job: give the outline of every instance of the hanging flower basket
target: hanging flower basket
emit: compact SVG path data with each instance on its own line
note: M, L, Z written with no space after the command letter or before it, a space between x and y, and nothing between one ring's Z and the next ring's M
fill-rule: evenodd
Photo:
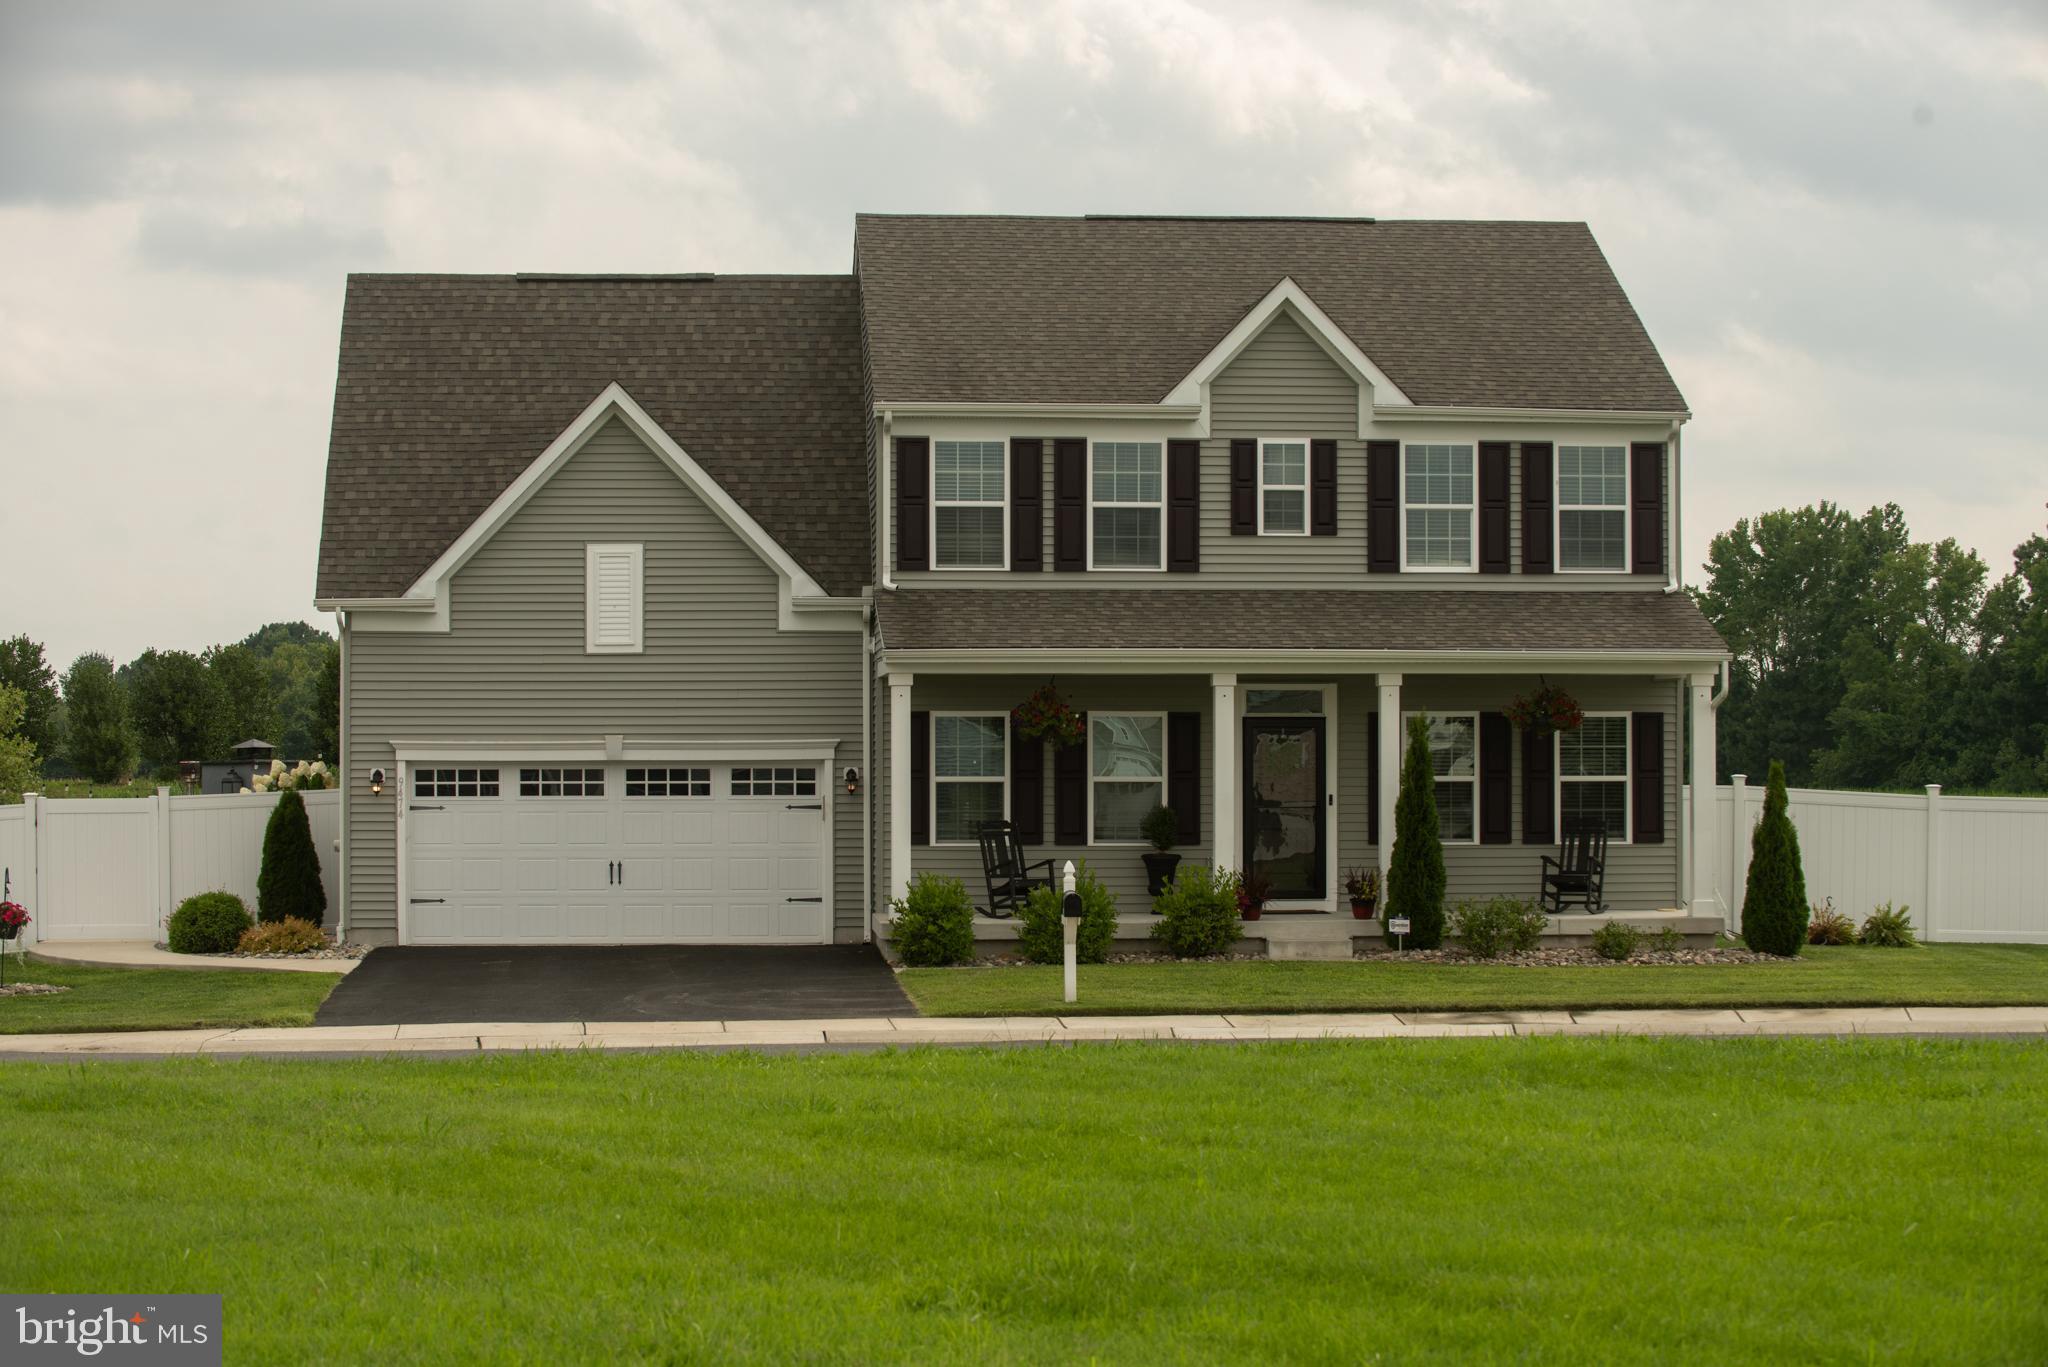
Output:
M1559 732L1575 731L1583 725L1584 714L1576 700L1567 692L1545 682L1531 696L1518 696L1506 707L1506 715L1511 725L1518 731L1531 732L1540 738Z
M23 906L10 900L0 902L0 939L14 940L31 919Z
M1058 693L1049 681L1012 710L1011 719L1019 734L1028 741L1050 741L1056 748L1065 748L1080 743L1084 736L1084 719Z

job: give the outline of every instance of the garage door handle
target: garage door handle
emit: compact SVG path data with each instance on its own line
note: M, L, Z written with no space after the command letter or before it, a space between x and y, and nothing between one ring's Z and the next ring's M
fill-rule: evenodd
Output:
M811 804L786 804L786 809L791 810L823 810L823 803L813 803Z
M407 899L410 904L444 904L446 899L438 898L422 898L415 897Z
M823 899L820 895L810 897L792 897L786 898L786 902L795 903L822 903Z

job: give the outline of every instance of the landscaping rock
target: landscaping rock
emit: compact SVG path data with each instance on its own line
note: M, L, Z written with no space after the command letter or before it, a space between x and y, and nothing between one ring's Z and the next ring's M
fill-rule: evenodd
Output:
M1640 949L1628 960L1616 961L1601 958L1591 947L1558 947L1481 959L1460 949L1421 950L1401 952L1381 950L1360 951L1353 956L1356 961L1408 962L1527 967L1620 967L1665 965L1700 966L1743 964L1789 964L1795 961L1740 948L1683 948L1671 951Z
M66 986L31 983L11 983L0 987L0 997L53 995L72 990Z

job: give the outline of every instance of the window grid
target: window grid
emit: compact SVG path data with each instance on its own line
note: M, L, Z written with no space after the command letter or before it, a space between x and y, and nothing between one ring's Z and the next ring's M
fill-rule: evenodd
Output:
M1160 570L1164 568L1164 499L1163 444L1158 442L1097 442L1092 446L1090 568Z
M624 795L629 798L642 797L708 797L711 793L710 769L701 767L691 768L676 767L672 768L628 768L625 772Z
M605 770L601 767L581 768L534 767L520 769L519 793L521 797L542 797L598 798L605 796Z
M971 714L935 713L932 718L933 843L938 844L974 844L982 822L1005 820L1007 800L1007 716L1003 714Z
M1003 569L1007 566L1006 523L1006 447L1002 441L936 441L933 445L933 565L940 569Z
M731 774L731 795L736 796L817 796L816 767L772 766L734 767Z
M1166 713L1089 714L1089 817L1091 845L1143 843L1141 825L1145 815L1164 802L1166 787L1165 737Z
M1632 760L1630 752L1630 718L1628 713L1588 713L1577 731L1559 732L1556 738L1560 835L1572 833L1593 824L1605 828L1611 841L1627 842L1630 838L1630 791L1632 783Z
M499 797L499 772L498 768L424 768L415 770L413 795L417 798L446 797Z
M1403 491L1404 497L1405 561L1408 568L1467 570L1474 568L1475 514L1475 448L1469 444L1417 444L1404 447Z
M1477 844L1478 716L1477 712L1407 714L1423 716L1428 733L1441 840L1446 844Z
M1260 455L1260 533L1264 535L1307 535L1307 523L1309 442L1301 439L1261 440Z
M1628 457L1625 446L1560 445L1557 449L1557 545L1560 570L1624 572L1628 569L1627 544Z

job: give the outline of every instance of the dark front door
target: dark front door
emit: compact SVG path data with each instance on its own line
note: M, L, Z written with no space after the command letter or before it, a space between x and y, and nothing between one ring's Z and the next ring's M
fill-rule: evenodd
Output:
M1249 718L1244 723L1244 855L1247 870L1271 880L1270 896L1277 900L1320 899L1327 897L1326 859L1327 791L1325 772L1325 719Z

